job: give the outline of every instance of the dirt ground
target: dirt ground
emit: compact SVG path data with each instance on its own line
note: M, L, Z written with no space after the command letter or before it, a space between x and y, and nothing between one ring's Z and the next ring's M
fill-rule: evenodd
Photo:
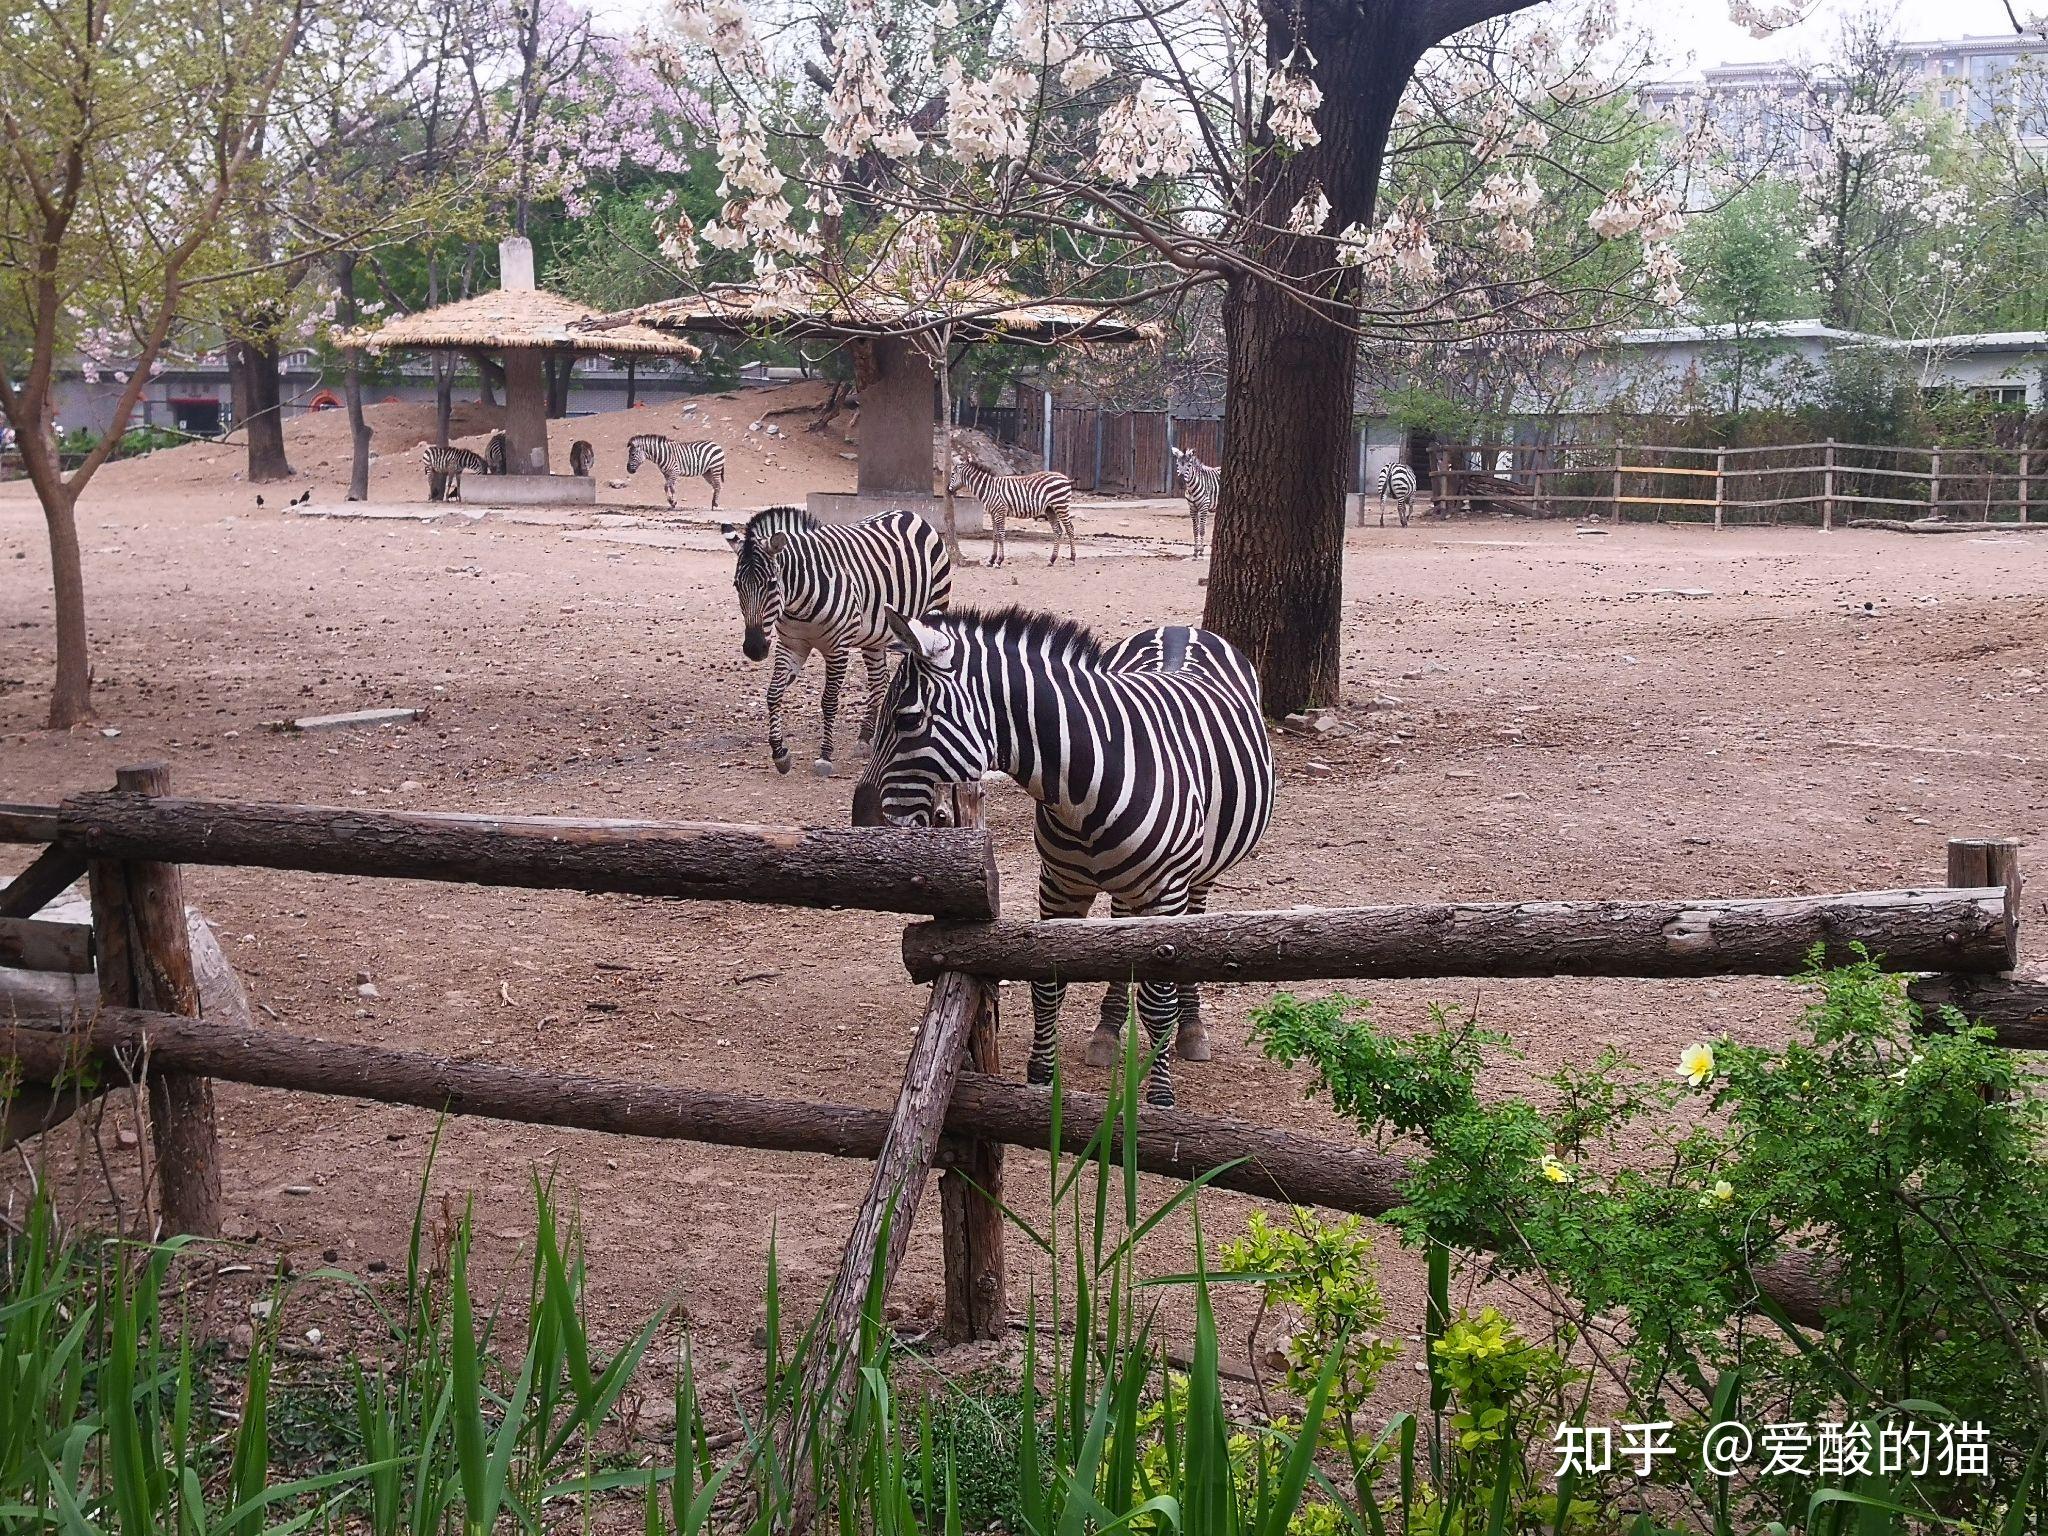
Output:
M1589 536L1562 524L1436 522L1352 530L1346 543L1346 729L1323 741L1276 735L1283 790L1273 831L1220 897L1237 908L1400 900L1794 893L1939 881L1948 834L2003 834L2037 845L2048 826L2048 540L1631 526ZM819 669L792 710L800 772L779 779L764 747L763 668L742 661L729 561L697 483L674 519L645 510L660 488L635 483L605 514L366 521L291 516L279 505L306 487L332 502L345 437L328 417L293 427L304 477L254 504L231 451L201 444L106 470L81 509L100 721L66 735L41 729L53 647L42 520L24 485L0 486L0 800L42 801L110 784L117 765L162 757L184 794L455 810L843 824L851 783L805 774ZM900 969L897 919L195 868L186 885L266 1011L295 1031L543 1069L884 1105L891 1101L922 998ZM552 1164L580 1199L600 1315L623 1323L679 1291L713 1364L746 1374L771 1228L795 1304L821 1294L868 1176L868 1165L468 1121L447 1126L432 1186L475 1195L485 1261L509 1261L530 1231L530 1172ZM228 1229L309 1262L400 1263L433 1117L351 1101L222 1085ZM1527 1052L1498 1062L1487 1091L1513 1095L1611 1043L1659 1066L1697 1037L1775 1038L1797 1014L1797 994L1780 982L1381 983L1368 989L1387 1020L1416 1021L1431 1000L1476 1007ZM1009 567L958 572L959 602L1038 604L1113 632L1200 616L1207 563L1186 559L1184 511L1166 502L1084 509L1081 562L1045 568L1043 530L1018 534ZM1184 1105L1327 1135L1351 1134L1245 1043L1247 1014L1270 989L1244 986L1212 993L1216 1060L1181 1072ZM728 441L758 446L727 488L739 510L851 472L836 437L763 439L754 396L714 403ZM1009 910L1029 910L1034 872L1026 797L1005 787L989 799ZM941 1293L935 1202L927 1203L897 1295L909 1326L932 1317ZM427 707L412 727L287 736L265 722L392 703ZM420 500L407 407L389 407L376 494ZM1387 1240L1383 1268L1397 1329L1420 1331L1419 1265ZM1073 1081L1100 1086L1080 1060L1095 996L1075 990L1062 1048ZM610 456L653 411L562 423ZM1013 1198L1042 1214L1044 1158L1011 1153ZM1005 1054L1022 1062L1029 997L1012 988L1003 1014ZM89 1185L94 1160L73 1136L50 1150L57 1172ZM1203 1207L1211 1235L1235 1232L1251 1203L1217 1196ZM1157 1267L1184 1262L1185 1229L1160 1234ZM1013 1300L1021 1309L1032 1253L1016 1241ZM2039 924L2024 939L2033 969L2048 955Z

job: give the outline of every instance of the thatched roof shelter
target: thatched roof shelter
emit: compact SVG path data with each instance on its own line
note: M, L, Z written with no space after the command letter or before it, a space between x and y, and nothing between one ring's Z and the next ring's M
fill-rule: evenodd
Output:
M748 285L721 285L696 295L639 306L596 322L608 336L620 329L658 328L662 330L852 340L911 335L949 322L957 339L1025 344L1128 343L1156 336L1157 327L1127 320L1111 310L1085 304L1032 299L1011 289L986 283L961 286L941 307L882 293L839 295L825 292L799 299L767 294Z

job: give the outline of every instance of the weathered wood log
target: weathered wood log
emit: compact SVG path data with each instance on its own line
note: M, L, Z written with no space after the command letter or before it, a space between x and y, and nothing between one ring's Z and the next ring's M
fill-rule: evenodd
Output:
M2009 533L2028 533L2048 530L2048 524L1974 521L1970 522L1940 522L1923 519L1911 520L1876 518L1858 518L1847 521L1850 528L1923 535Z
M130 1009L101 1008L89 1017L9 992L0 976L0 1062L17 1059L26 1078L46 1079L84 1057L118 1068L138 1062L144 1050L157 1066L255 1085L413 1106L435 1112L768 1150L870 1159L883 1147L893 1117L884 1110L741 1095L460 1062L423 1053L316 1040L273 1029L222 1025ZM1398 1157L1215 1116L1144 1106L1138 1110L1137 1162L1145 1172L1188 1180L1234 1161L1212 1184L1262 1198L1379 1216L1400 1205L1408 1166ZM980 1138L1040 1150L1051 1144L1051 1098L1047 1091L963 1071L946 1110L941 1153L959 1140ZM1786 1267L1757 1271L1767 1291L1801 1322L1819 1321L1807 1266L1795 1258ZM1061 1150L1082 1152L1111 1108L1105 1097L1069 1091L1063 1097Z
M87 924L0 917L0 966L39 971L51 971L84 974L93 970L92 930Z
M56 840L58 828L58 808L53 805L0 802L0 843L47 843Z
M1918 977L1908 983L1908 995L1928 1011L1951 1005L1971 1021L1989 1026L1995 1033L1997 1044L2008 1049L2048 1050L2048 981L1982 976L1937 974Z
M45 850L0 891L0 917L31 918L86 873L85 856L76 849L62 845L53 845Z
M1830 963L1847 962L1858 943L1894 970L1995 971L2011 967L2015 932L2003 889L1933 889L1748 900L1459 903L1204 914L1172 917L913 924L903 934L904 961L912 977L923 981L945 969L1016 980L1278 981L1322 978L1787 975L1803 972L1813 946L1822 945Z
M104 1003L195 1017L201 1013L201 1001L192 962L180 872L176 865L151 859L94 857L88 863L100 995ZM146 1078L159 1224L164 1235L218 1236L220 1228L220 1170L211 1080L204 1076L151 1069ZM116 799L144 803L168 789L168 769L161 763L118 769Z
M952 1343L1003 1337L1008 1325L1004 1215L997 1202L1003 1198L1004 1158L1002 1142L981 1137L956 1144L950 1151L940 1183L946 1297L943 1332ZM999 1001L993 989L988 987L969 1034L967 1067L989 1080L1000 1078Z
M816 829L728 824L502 817L152 798L118 792L77 795L62 805L62 837L95 857L292 869L323 873L889 911L985 919L997 912L997 879L991 838L985 829Z

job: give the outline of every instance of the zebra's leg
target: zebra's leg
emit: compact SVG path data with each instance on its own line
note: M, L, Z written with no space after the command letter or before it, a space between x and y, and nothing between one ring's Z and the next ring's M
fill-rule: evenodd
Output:
M863 744L872 743L876 732L880 712L889 681L887 652L882 648L874 647L862 651L867 675L867 693L864 716L858 739Z
M819 755L812 766L818 777L830 777L833 772L833 737L837 710L844 680L851 660L851 650L841 647L826 652L824 684L821 697L822 735Z
M1405 528L1409 525L1412 508L1412 494L1401 498L1398 505L1398 514L1400 526Z
M665 493L668 507L672 510L676 507L676 477L673 470L665 465L663 469Z
M1192 982L1178 983L1177 1039L1176 1050L1182 1060L1205 1062L1211 1060L1211 1049L1205 1021L1202 1015L1198 986ZM1210 888L1205 886L1190 890L1186 911L1191 914L1205 913Z
M1379 494L1379 526L1384 529L1387 500L1384 487Z
M767 689L768 730L771 759L778 773L787 774L791 767L790 755L783 737L783 701L788 687L800 670L806 654L786 645L778 633L771 660L771 674Z
M1106 988L1097 1025L1090 1039L1084 1059L1090 1067L1113 1067L1119 1059L1123 1031L1129 1015L1133 997L1133 988L1130 982L1111 981ZM1111 917L1118 919L1132 916L1131 909L1118 898L1111 897Z
M1004 563L1006 546L1005 531L1006 522L1005 515L998 505L984 503L984 509L992 524L993 532L993 547L989 563L990 567L999 566Z
M1058 546L1058 535L1063 528L1068 543L1070 564L1077 563L1077 546L1075 540L1075 531L1071 513L1062 518L1061 526L1055 528L1054 559L1056 563Z
M716 509L719 505L719 497L722 486L723 474L719 473L705 475L711 490L711 508Z
M1181 987L1174 982L1146 980L1137 985L1137 1013L1146 1030L1151 1058L1146 1090L1147 1103L1168 1108L1175 1102L1172 1080L1172 1044L1181 1009ZM1140 916L1176 916L1188 909L1189 895L1185 889L1165 894L1141 909Z
M1058 1019L1068 984L1058 981L1032 982L1033 1040L1027 1066L1026 1081L1037 1086L1051 1083L1058 1045ZM1064 885L1060 873L1042 859L1039 895L1040 918L1086 917L1095 891Z

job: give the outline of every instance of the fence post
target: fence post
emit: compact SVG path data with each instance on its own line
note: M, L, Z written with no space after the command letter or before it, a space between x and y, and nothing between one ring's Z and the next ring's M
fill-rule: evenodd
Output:
M1618 440L1614 445L1612 483L1612 516L1614 521L1618 526L1622 519L1623 471L1623 449Z
M1942 497L1942 450L1938 441L1931 450L1930 488L1929 499L1929 516L1938 516Z
M1099 405L1094 412L1093 477L1091 487L1097 494L1101 492L1103 483L1104 425L1104 414Z
M1714 527L1718 530L1723 527L1724 507L1724 480L1726 452L1725 448L1717 448L1715 454L1714 483Z
M2018 956L2018 932L2021 910L2021 881L2019 865L2019 840L2014 838L1950 838L1947 844L1947 883L1953 888L2003 887L2006 891L2008 970L2016 965Z
M1831 437L1824 442L1824 463L1822 509L1824 531L1831 530L1834 516L1836 484L1836 441Z
M1052 392L1049 387L1041 392L1042 404L1042 446L1043 468L1049 472L1053 465L1054 409Z
M2030 451L2023 446L2019 451L2018 470L2019 477L2018 492L2018 519L2024 525L2029 521L2029 499Z
M1433 446L1431 450L1432 464L1432 496L1434 509L1440 514L1446 514L1448 510L1448 474L1449 450L1441 446ZM1363 524L1363 503L1361 499L1360 519Z
M945 1293L944 1337L954 1343L1005 1337L1008 1324L1003 1214L998 1203L1003 1196L1004 1148L1001 1142L974 1140L955 1143L940 1180ZM966 1067L978 1073L998 1077L1002 1071L999 1038L999 993L988 986L969 1031ZM982 789L978 784L958 786L953 790L956 826L982 825Z
M87 866L101 999L107 1004L196 1017L202 1012L188 936L179 867L152 861L91 859ZM161 1233L218 1236L220 1229L220 1177L213 1097L209 1078L152 1072L146 1075ZM169 791L168 767L155 763L117 770L116 791L157 797Z

